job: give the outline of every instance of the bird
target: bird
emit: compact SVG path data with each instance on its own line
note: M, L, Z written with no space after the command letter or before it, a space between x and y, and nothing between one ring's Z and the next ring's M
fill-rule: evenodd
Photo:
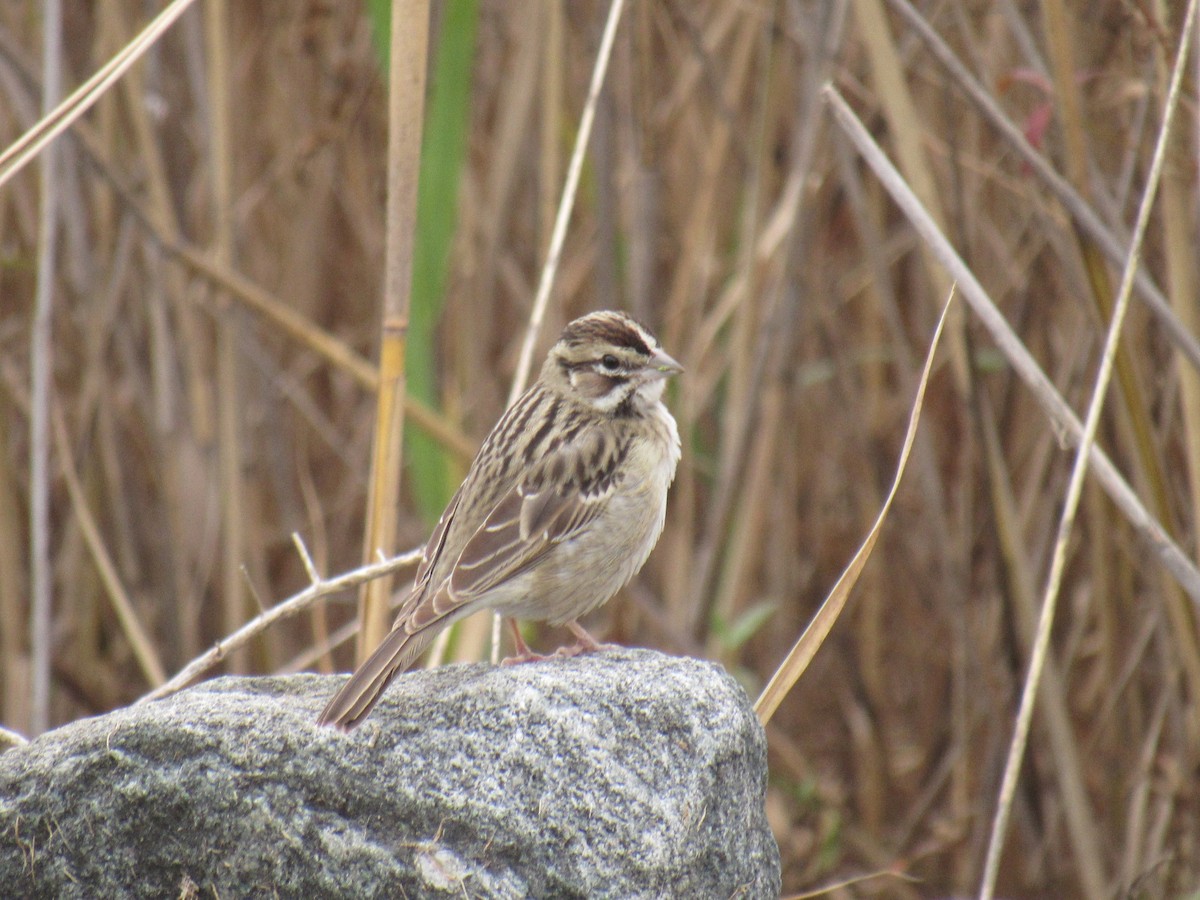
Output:
M606 310L589 313L567 324L548 354L536 382L509 407L488 435L426 544L411 591L401 605L391 632L330 699L317 721L349 732L366 718L394 677L411 666L442 629L477 610L490 609L508 617L518 653L506 663L548 659L528 650L513 619L544 621L569 628L577 642L551 655L563 657L604 649L577 621L610 599L642 568L664 528L667 496L682 453L677 425L662 399L667 378L684 371L646 326L623 312Z

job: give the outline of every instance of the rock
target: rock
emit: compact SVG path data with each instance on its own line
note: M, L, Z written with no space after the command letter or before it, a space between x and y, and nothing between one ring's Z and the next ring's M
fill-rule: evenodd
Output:
M340 681L336 676L220 677L161 701L75 722L0 755L0 895L28 897L601 897L774 898L780 891L780 857L765 817L766 741L742 690L718 665L645 651L621 651L518 666L457 665L400 676L366 723L349 735L314 725L314 717Z

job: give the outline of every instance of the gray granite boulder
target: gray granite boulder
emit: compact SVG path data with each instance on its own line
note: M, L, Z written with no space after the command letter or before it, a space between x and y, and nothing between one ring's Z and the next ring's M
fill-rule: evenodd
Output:
M779 896L779 854L764 814L765 738L740 687L718 665L645 651L611 651L596 655L510 667L452 666L400 676L367 722L350 735L314 725L314 717L340 681L338 677L217 678L168 699L68 725L0 755L0 897L617 897L758 898Z

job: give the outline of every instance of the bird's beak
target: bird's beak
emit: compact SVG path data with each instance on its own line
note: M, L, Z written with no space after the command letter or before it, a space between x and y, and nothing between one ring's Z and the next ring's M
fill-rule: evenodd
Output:
M651 369L665 377L681 373L684 371L683 367L673 358L664 351L659 348L651 358L647 365Z

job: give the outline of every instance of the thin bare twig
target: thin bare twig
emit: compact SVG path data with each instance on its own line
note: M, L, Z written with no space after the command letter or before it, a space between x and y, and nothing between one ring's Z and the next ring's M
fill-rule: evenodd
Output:
M417 561L421 556L422 548L417 548L382 562L365 565L328 580L318 578L308 587L254 618L191 662L167 682L139 699L138 704L163 698L184 688L204 672L218 664L229 653L244 646L256 636L279 621L299 614L320 599L361 585L374 579L389 575ZM307 560L306 567L311 572L311 559ZM301 557L308 558L305 551Z

